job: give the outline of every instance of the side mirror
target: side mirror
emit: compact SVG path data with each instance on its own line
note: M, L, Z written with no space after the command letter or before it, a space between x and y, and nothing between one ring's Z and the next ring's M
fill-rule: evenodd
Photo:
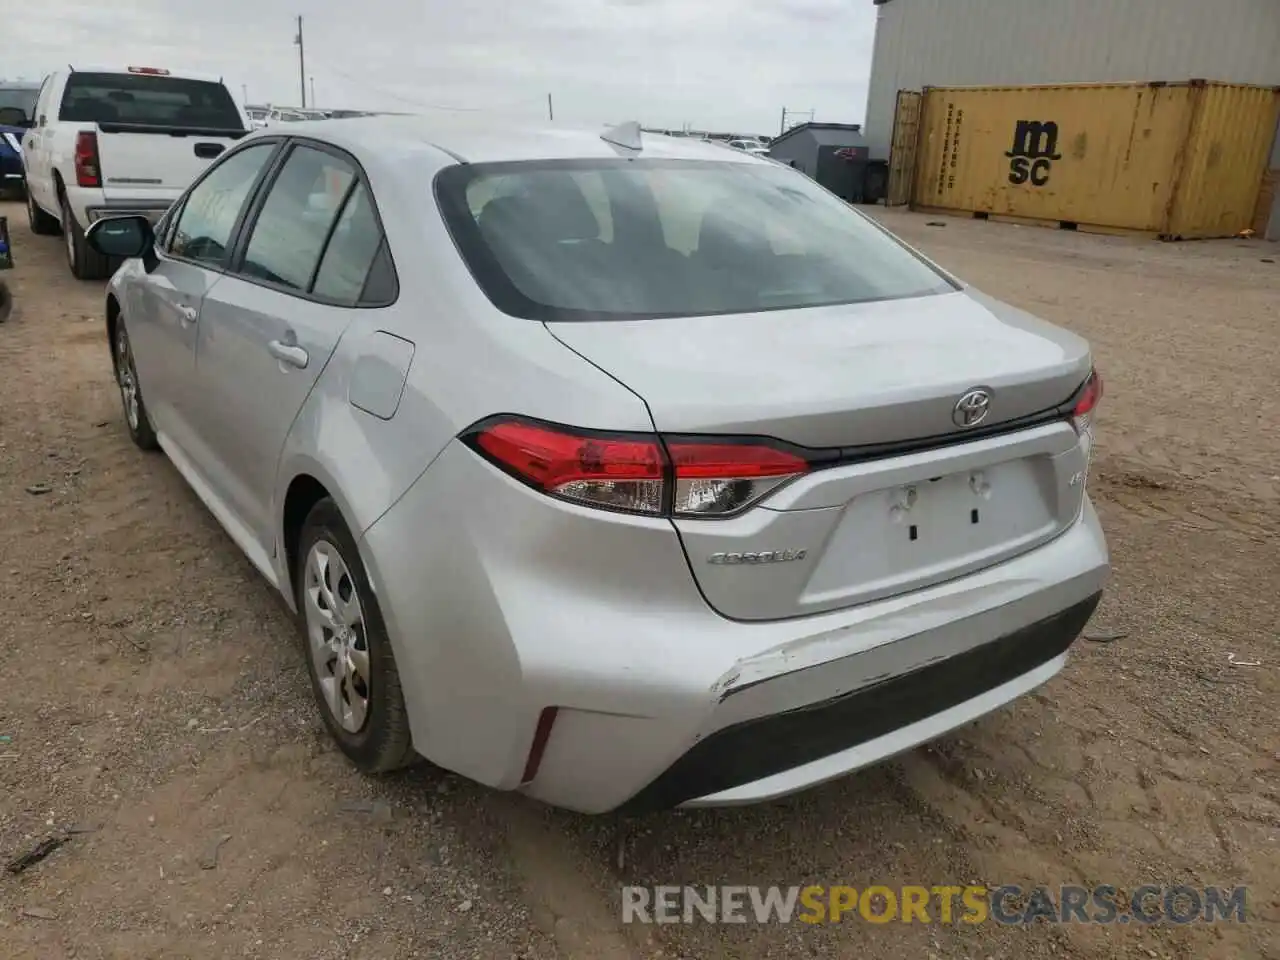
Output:
M112 257L132 258L141 257L153 248L155 240L153 229L148 218L138 215L103 218L92 223L85 232L85 239L89 246L100 254Z

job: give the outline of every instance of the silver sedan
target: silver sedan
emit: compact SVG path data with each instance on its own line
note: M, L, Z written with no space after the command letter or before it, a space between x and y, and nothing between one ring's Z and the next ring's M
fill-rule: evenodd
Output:
M801 174L746 153L622 127L608 131L435 124L418 118L375 117L255 131L211 166L155 227L129 216L96 222L88 234L100 253L127 258L107 289L106 328L129 431L139 448L162 449L248 558L296 610L319 711L342 751L364 772L391 771L419 756L485 784L584 812L757 802L805 789L910 748L998 708L1052 678L1097 604L1110 568L1105 540L1085 490L1100 381L1085 341L969 288Z

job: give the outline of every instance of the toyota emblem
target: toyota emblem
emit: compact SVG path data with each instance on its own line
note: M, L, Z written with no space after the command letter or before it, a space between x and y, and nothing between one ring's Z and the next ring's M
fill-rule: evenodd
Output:
M966 428L976 426L985 420L990 410L991 393L985 388L975 388L965 393L956 403L953 409L952 417L953 421L957 426Z

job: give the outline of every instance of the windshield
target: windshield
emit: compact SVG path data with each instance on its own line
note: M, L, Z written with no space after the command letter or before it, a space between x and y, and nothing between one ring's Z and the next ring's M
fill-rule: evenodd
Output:
M769 164L638 159L457 165L439 173L435 187L442 214L475 278L496 306L510 314L546 321L641 318L760 312L930 295L955 290L951 283L868 219L799 173Z
M229 130L243 130L244 124L234 101L224 85L218 83L150 74L128 74L73 72L68 79L59 114L61 120L85 123L118 123Z

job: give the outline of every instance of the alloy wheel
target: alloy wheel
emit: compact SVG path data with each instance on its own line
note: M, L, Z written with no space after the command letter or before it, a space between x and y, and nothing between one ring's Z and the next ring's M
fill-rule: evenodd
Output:
M326 707L343 731L358 733L364 728L369 713L371 692L370 657L363 609L354 579L338 548L328 540L318 540L311 548L305 561L303 603L309 650Z
M131 430L137 431L140 424L140 413L138 395L137 379L126 329L121 322L117 327L116 340L116 375L124 409Z

